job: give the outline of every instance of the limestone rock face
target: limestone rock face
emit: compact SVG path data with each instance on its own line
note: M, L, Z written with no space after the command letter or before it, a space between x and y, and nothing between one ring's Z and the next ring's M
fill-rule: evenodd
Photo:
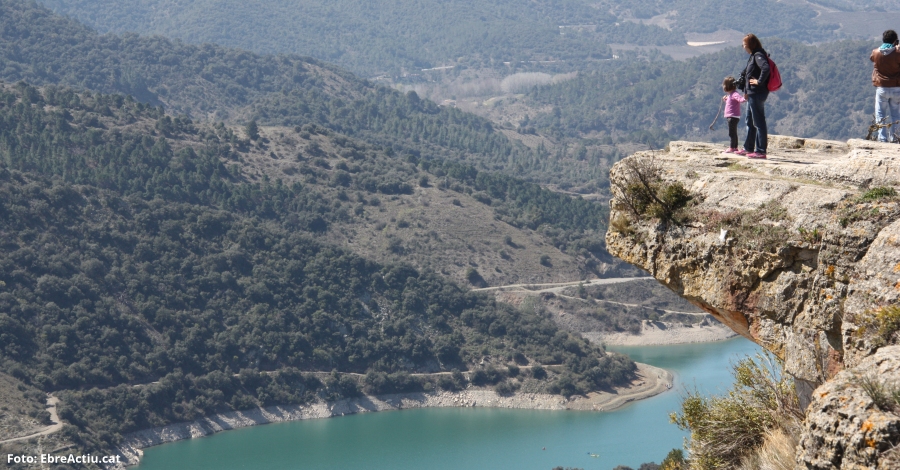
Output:
M900 207L895 197L855 205L865 186L896 185L900 177L900 146L860 141L844 143L773 137L775 150L765 162L720 153L720 148L711 144L672 142L667 152L643 153L628 158L653 158L666 182L681 182L693 195L693 205L687 209L689 221L681 225L660 223L657 219L633 220L628 234L612 226L606 238L609 252L646 270L677 293L719 318L722 322L783 358L791 375L817 385L837 372L847 363L852 366L871 352L866 344L852 342L853 318L871 309L897 302L900 292ZM755 220L752 227L741 227L735 216L777 202L780 213ZM630 216L615 198L611 203L611 220ZM621 162L611 170L611 182L624 184ZM772 238L768 247L753 246L757 238Z
M811 469L861 468L882 469L896 468L900 463L900 452L892 459L878 459L881 455L889 451L900 442L900 417L897 413L882 411L860 384L865 378L874 379L884 376L900 377L900 345L880 349L876 354L865 359L855 368L843 371L815 391L812 402L807 412L806 424L801 437L799 458Z
M706 143L672 142L665 151L638 153L616 164L609 173L615 194L611 204L611 225L606 238L609 253L648 271L662 283L741 334L783 358L786 370L798 380L802 401L815 396L811 391L846 368L861 367L877 349L860 322L879 308L900 302L900 197L864 196L869 188L900 189L900 146L857 140L839 142L770 136L769 160L754 160L723 153L721 147ZM633 179L635 161L654 165L663 185L681 183L693 197L687 207L679 211L674 221L664 222L658 217L637 216L623 192ZM885 353L900 355L900 350L886 348Z

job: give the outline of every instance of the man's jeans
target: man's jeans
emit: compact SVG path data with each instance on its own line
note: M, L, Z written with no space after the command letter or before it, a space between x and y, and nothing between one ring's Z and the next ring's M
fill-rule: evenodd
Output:
M876 123L889 124L894 122L900 120L900 87L876 87L875 115ZM895 133L900 134L900 124L896 124L890 127L886 127L879 129L878 140L882 142L889 142L893 140L892 135Z

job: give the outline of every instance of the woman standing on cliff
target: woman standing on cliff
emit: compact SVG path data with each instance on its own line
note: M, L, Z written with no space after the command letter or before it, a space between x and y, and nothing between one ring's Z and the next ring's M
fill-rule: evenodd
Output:
M759 40L754 34L747 34L743 39L743 48L750 56L739 83L743 91L748 103L746 123L748 128L747 136L742 150L734 152L739 155L745 155L749 158L766 159L767 129L765 114L765 102L769 94L768 83L770 72L768 57Z

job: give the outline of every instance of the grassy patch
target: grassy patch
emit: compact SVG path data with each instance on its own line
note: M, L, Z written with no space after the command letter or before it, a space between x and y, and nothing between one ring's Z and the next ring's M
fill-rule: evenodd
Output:
M816 244L821 242L823 235L823 231L817 226L810 230L803 227L799 227L798 231L802 239L807 242L812 244Z
M868 312L860 316L857 320L859 326L855 334L858 339L868 339L875 348L898 343L898 332L900 332L900 305L892 305Z
M838 220L841 226L845 228L858 221L866 220L870 220L874 221L892 217L892 213L896 211L896 206L895 201L899 200L897 192L893 187L876 187L871 188L854 198L846 200L840 207L838 215Z
M624 234L629 235L634 234L634 229L629 218L620 214L618 214L610 219L610 227L613 231Z
M727 168L728 170L733 171L742 171L757 172L757 169L753 167L739 163L731 163Z
M855 379L856 383L881 411L896 411L900 410L900 385L886 382L882 379L873 375L865 375Z
M897 196L897 192L894 188L890 187L876 187L868 190L859 198L863 201L873 201L886 198L892 198Z
M694 214L694 219L702 222L708 231L728 230L728 237L736 239L737 245L754 251L775 252L791 238L791 232L787 229L792 219L785 208L778 200L772 200L753 210L724 212L712 210L706 211L699 211ZM816 228L814 233L804 230L801 234L807 233L809 238L816 239L822 236Z

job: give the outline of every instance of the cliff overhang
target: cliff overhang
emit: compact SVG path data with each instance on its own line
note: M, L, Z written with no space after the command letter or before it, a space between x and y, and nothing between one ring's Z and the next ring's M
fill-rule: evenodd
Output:
M897 342L898 332L876 327L879 312L900 303L900 146L860 140L843 142L770 136L769 159L760 161L722 152L721 146L705 143L673 142L663 151L639 152L616 164L609 173L613 191L610 228L606 240L610 253L645 270L680 295L784 360L785 370L797 379L798 389L805 404L813 398L813 389L833 379L841 370L857 368L881 348Z

